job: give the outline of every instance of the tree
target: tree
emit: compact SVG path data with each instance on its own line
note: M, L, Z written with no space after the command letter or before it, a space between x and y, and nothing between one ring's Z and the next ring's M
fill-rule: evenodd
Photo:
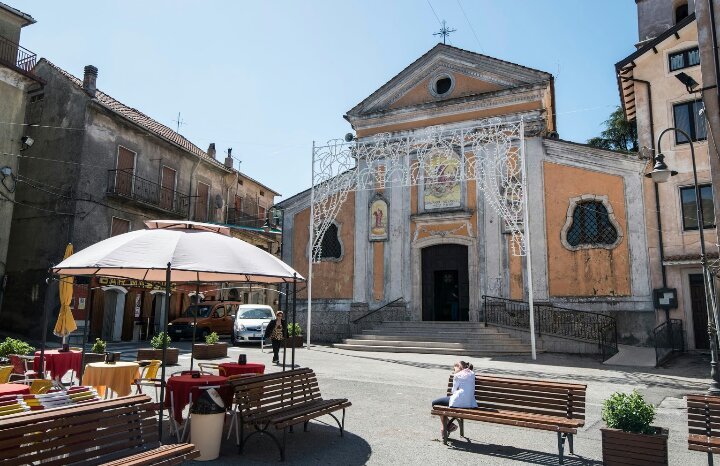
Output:
M608 119L603 123L605 127L600 136L592 138L587 141L588 145L600 148L624 152L637 152L639 148L636 123L627 121L622 109L619 105L610 115Z

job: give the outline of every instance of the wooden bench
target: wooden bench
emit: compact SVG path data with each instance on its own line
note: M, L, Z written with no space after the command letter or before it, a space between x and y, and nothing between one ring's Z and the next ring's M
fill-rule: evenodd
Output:
M312 370L306 368L256 376L230 379L230 383L233 387L237 414L239 418L239 430L238 447L241 454L247 441L255 434L264 434L273 439L280 451L281 461L285 460L286 431L293 426L302 423L306 432L309 421L324 415L330 415L337 423L342 437L344 429L345 411L352 404L346 399L336 399L324 400L321 396L316 376ZM282 443L268 430L271 426L283 431ZM245 426L249 426L254 430L245 437ZM338 419L333 413L342 410L342 421Z
M95 465L99 464L118 465L176 465L200 455L192 444L182 444L159 446L157 404L152 402L147 395L139 395L104 401L89 402L70 407L53 408L40 411L10 415L0 418L0 463L7 466L32 464L55 465Z
M453 420L458 420L461 436L464 436L464 420L486 422L556 432L560 464L563 464L564 444L567 438L571 454L573 451L573 437L579 428L584 426L586 385L488 376L476 374L475 389L475 397L479 408L454 408L436 405L432 407L431 414L445 417L447 421L444 431L443 443L447 444L449 433L447 427ZM451 394L453 379L451 374L448 386L448 395Z
M688 450L707 452L708 465L713 466L713 454L720 453L720 396L698 395L687 395L688 427Z

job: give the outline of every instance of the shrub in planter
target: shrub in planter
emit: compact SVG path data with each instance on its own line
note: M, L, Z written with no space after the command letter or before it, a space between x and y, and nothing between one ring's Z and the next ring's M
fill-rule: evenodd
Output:
M24 341L8 337L0 344L0 358L5 358L7 359L10 354L25 355L33 353L36 349Z
M163 347L166 347L165 365L173 365L178 363L179 353L179 349L169 347L171 340L169 336L164 332L160 332L151 339L150 344L151 348L138 349L137 360L162 360L163 351Z
M616 392L603 402L602 417L608 428L601 428L602 436L602 447L604 464L610 466L617 464L627 464L628 460L653 464L668 464L668 451L667 447L668 431L651 425L655 415L655 407L645 401L635 389L631 394Z
M193 344L193 354L195 359L214 359L227 357L228 344L219 342L219 337L216 332L213 332L205 337L205 344Z
M103 362L105 359L105 354L107 346L105 341L101 340L100 338L96 338L95 342L88 352L85 353L84 360L84 364L94 363L99 362Z
M300 325L296 323L295 324L289 323L287 327L289 337L287 343L287 347L303 347L303 340L302 329Z

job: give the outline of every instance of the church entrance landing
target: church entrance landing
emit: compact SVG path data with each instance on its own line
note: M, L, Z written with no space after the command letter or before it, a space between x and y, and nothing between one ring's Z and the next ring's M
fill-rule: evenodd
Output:
M468 250L467 246L454 244L444 244L422 248L422 320L427 321L469 321L469 295Z

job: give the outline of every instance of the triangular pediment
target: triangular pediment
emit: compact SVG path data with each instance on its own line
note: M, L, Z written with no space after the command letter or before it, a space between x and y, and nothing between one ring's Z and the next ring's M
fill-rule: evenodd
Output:
M474 95L480 95L551 80L551 74L443 44L438 44L347 113L349 117L360 117L378 112L416 106L431 102L436 102Z

